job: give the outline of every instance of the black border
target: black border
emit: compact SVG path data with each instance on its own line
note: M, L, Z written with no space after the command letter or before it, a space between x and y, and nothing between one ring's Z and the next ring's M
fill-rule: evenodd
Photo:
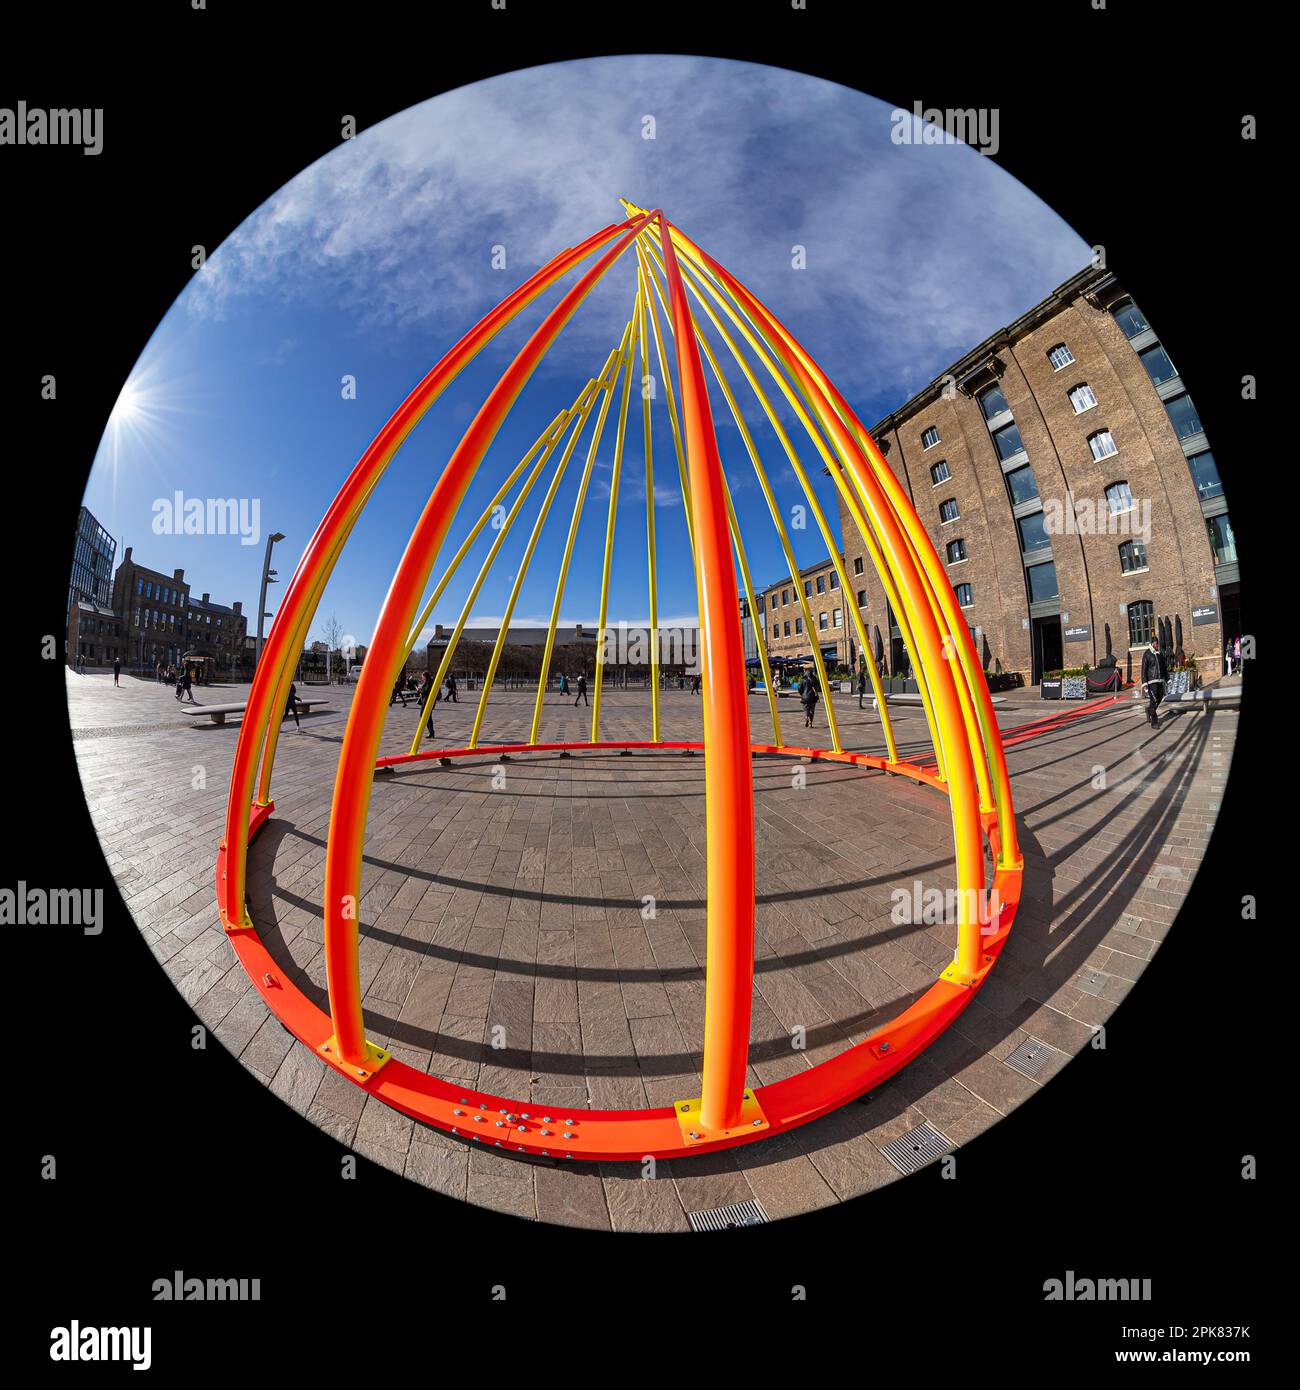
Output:
M431 1195L359 1158L360 1180L340 1185L337 1145L284 1107L217 1046L196 1065L187 1047L192 1014L153 961L113 888L80 794L58 663L35 658L44 634L60 632L74 518L105 416L151 331L188 279L191 244L214 245L288 178L334 146L343 110L365 126L450 87L513 68L607 52L703 52L797 68L903 105L999 107L1003 165L1096 244L1179 355L1223 469L1242 555L1247 628L1265 630L1262 404L1241 400L1242 374L1262 372L1261 327L1275 294L1264 233L1251 215L1264 197L1266 139L1242 141L1241 116L1262 116L1264 95L1240 46L1251 25L1242 7L1182 20L1178 37L1135 4L869 6L775 0L668 8L511 0L504 15L484 0L339 8L220 3L196 13L183 0L115 14L63 4L0 59L0 103L105 106L105 153L0 149L0 246L6 286L10 480L30 489L13 516L15 643L4 710L12 819L4 880L101 883L112 906L104 936L57 955L37 933L9 933L10 985L24 997L21 1030L11 1039L9 1103L21 1137L4 1148L8 1193L35 1223L23 1246L25 1320L18 1339L42 1363L51 1325L71 1320L152 1324L155 1370L241 1365L257 1339L284 1375L357 1363L386 1369L446 1360L442 1344L477 1371L503 1355L447 1320L501 1285L560 1373L592 1377L591 1314L629 1350L664 1326L695 1329L722 1302L746 1363L771 1364L744 1334L795 1331L810 1309L778 1322L745 1319L807 1288L807 1302L837 1305L825 1348L868 1374L884 1356L915 1365L931 1349L979 1364L1109 1366L1121 1323L1253 1323L1257 1351L1266 1274L1246 1252L1262 1228L1265 1181L1241 1181L1241 1156L1265 1147L1264 1077L1242 1057L1280 952L1240 910L1270 858L1248 784L1269 767L1264 684L1253 682L1212 847L1176 928L1109 1027L1107 1052L1081 1056L1041 1094L962 1151L960 1181L943 1183L935 1168L847 1206L723 1238L612 1237L523 1222ZM225 1307L149 1303L149 1284L171 1271L259 1274L263 1302ZM1042 1282L1067 1271L1153 1278L1156 1299L1139 1310L1042 1301ZM107 1048L106 1015L136 1041L126 1056ZM58 408L37 398L43 372L58 374ZM59 1155L57 1183L35 1177L43 1153ZM326 1211L342 1212L352 1233L336 1245ZM1191 53L1212 64L1213 81L1190 71Z

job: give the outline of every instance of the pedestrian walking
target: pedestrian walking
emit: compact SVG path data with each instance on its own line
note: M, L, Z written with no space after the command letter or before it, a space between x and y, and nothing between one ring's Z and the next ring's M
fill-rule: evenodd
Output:
M861 711L864 707L864 699L867 687L867 677L864 665L859 670L857 684L858 702L858 706Z
M457 692L457 684L453 673L449 672L446 680L447 698L451 703L458 703Z
M302 733L297 705L296 684L291 683L289 690L285 709L282 715L282 721L292 713L298 733Z
M691 688L691 693L696 694L700 693L702 686L702 682L701 678L698 674L692 677Z
M115 657L113 663L113 668L114 686L119 686L120 682L119 680L120 676L121 664L120 658Z
M1234 673L1240 675L1242 672L1242 640L1239 633L1234 639L1233 646L1233 669Z
M585 673L580 673L577 682L577 694L574 702L575 708L580 702L585 705L588 703L587 698L587 687Z
M399 700L404 708L407 704L406 693L403 687L402 677L399 675L395 681L390 694L390 707Z
M567 674L561 673L559 680L559 693L565 697L570 693L570 689Z
M1166 675L1164 660L1161 654L1159 640L1153 636L1147 651L1143 653L1141 668L1141 683L1143 692L1148 700L1147 719L1153 729L1159 729L1157 709L1164 695Z
M804 709L805 717L804 727L812 728L818 698L817 686L811 675L806 673L799 687L799 697Z
M423 710L427 702L429 706L429 712L427 724L427 731L430 738L435 736L433 721L433 709L436 704L436 698L430 702L430 696L434 690L434 680L432 674L426 670L420 676L416 694L419 707Z

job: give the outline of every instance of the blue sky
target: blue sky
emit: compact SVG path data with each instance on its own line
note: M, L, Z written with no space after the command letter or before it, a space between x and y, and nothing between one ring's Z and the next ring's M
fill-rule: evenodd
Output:
M803 74L710 58L646 56L586 60L510 73L437 97L360 133L289 182L211 255L148 342L96 456L84 501L138 560L168 573L182 566L193 589L255 611L264 535L278 529L277 566L285 582L335 492L384 420L449 345L547 258L623 216L619 196L664 212L757 294L801 339L869 425L894 408L964 352L1041 298L1088 260L1086 243L1028 189L964 145L894 145L888 104ZM530 332L574 277L524 312L434 406L389 467L336 570L318 614L365 643L415 519L477 405ZM484 504L557 410L570 403L618 340L632 302L636 265L627 256L594 291L522 396L489 453L443 550L447 559ZM694 622L695 594L667 418L657 402L653 438L661 622ZM633 399L617 517L611 621L646 619L645 492L639 400ZM785 573L774 530L725 401L710 379L710 397L756 586ZM580 529L561 621L595 623L614 441L611 413ZM183 496L257 499L261 518L257 545L233 536L155 534L154 501ZM545 622L587 445L584 436L558 494L515 612L515 622ZM487 625L501 614L550 474L538 481L470 617ZM729 373L787 518L799 486L736 369ZM494 533L479 540L434 616L453 624ZM803 436L790 431L833 519L833 494ZM813 527L792 536L799 565L826 557ZM356 377L356 400L342 399L343 375ZM792 269L793 246L806 247L806 269ZM493 247L505 247L506 269L492 268Z

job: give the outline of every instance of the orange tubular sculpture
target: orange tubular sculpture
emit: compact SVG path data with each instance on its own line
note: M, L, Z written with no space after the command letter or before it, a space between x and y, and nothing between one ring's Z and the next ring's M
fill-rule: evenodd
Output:
M1002 743L978 658L941 564L909 500L853 410L787 328L746 288L663 216L624 202L628 217L554 257L467 333L401 403L347 478L299 562L265 644L240 727L216 876L220 916L237 955L271 1011L324 1061L388 1105L472 1142L555 1159L630 1160L705 1152L805 1124L877 1086L922 1051L965 1007L990 971L1010 931L1020 893L1022 865ZM443 1081L400 1062L365 1036L359 956L362 855L374 774L422 760L594 750L703 750L706 795L707 937L702 1093L666 1107L637 1110L560 1110ZM754 960L755 870L752 758L756 755L795 756L846 763L907 777L949 797L954 835L958 905L954 958L927 992L892 1022L832 1059L768 1086L747 1085ZM879 698L884 754L843 750L823 669L833 748L811 749L785 744L771 697L772 743L754 741L745 686L737 567L752 606L753 584L719 452L706 381L705 357L741 430L788 560L793 560L779 509L731 388L691 309L692 300L702 305L778 434L834 555L833 539L795 451L753 368L713 307L734 327L792 407L860 531L911 650L934 752L933 769L899 758L886 700ZM624 338L568 410L560 413L493 499L493 506L523 477L505 531L569 431L523 561L526 568L565 469L590 418L595 424L558 582L530 742L480 745L478 735L508 617L485 683L469 747L420 751L419 733L407 754L378 756L391 689L442 589L486 522L485 512L417 617L417 610L453 518L490 445L538 364L592 288L634 246L637 292ZM326 1014L289 980L263 943L245 905L249 843L275 809L269 793L278 732L294 669L330 574L367 500L401 443L461 370L525 307L596 253L597 258L544 318L492 389L453 452L416 524L384 602L348 717L332 800L323 901L329 1010ZM662 375L697 583L703 689L703 742L662 741L656 687L650 740L601 741L599 666L589 742L538 743L538 724L563 591L596 449L623 374L601 601L603 643L617 493L634 367L646 373L652 333ZM654 518L651 502L646 526L653 643L657 643ZM644 403L646 471L652 499L649 398ZM443 661L449 666L476 584ZM993 883L985 882L985 840L993 857ZM860 616L854 611L861 651L869 650ZM666 351L657 304L673 343Z

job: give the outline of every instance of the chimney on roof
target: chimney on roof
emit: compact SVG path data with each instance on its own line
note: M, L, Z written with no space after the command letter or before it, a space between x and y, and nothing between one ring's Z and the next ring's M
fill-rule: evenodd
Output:
M174 569L173 576L174 580L178 583L183 582L184 576L184 572L183 568Z
M206 592L202 594L202 602L205 604L209 603L210 599L210 594Z
M130 564L131 560L133 547L127 546L124 551L122 564Z
M239 616L242 612L242 601L235 601L232 610L235 616Z

